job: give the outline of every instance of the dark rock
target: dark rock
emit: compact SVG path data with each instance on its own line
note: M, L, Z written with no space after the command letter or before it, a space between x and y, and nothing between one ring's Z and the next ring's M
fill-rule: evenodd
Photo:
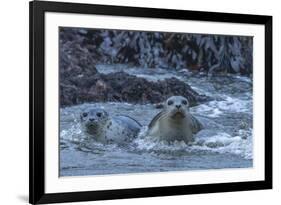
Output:
M103 74L97 74L93 76L85 76L71 80L71 85L60 84L61 92L61 106L71 105L88 102L103 102L108 101L119 102L142 103L160 103L164 101L169 97L175 95L180 95L186 97L190 102L192 107L198 103L209 100L208 96L200 95L185 83L175 78L171 78L156 82L150 82L143 78L136 77L123 72L117 72L119 73Z
M121 72L106 74L102 74L98 72L95 66L98 63L104 63L111 59L109 63L116 64L116 59L110 51L119 49L117 43L113 43L116 47L107 49L105 43L105 39L116 37L120 34L128 36L128 39L132 38L136 39L141 38L147 39L147 35L143 33L137 38L127 32L108 32L104 30L92 30L64 28L60 28L59 73L60 71L60 105L65 106L88 102L103 102L107 101L118 102L143 103L159 103L164 101L169 97L173 95L182 95L189 99L192 106L210 99L207 96L201 95L196 92L187 84L175 78L172 78L156 82L151 82L144 79ZM132 60L133 56L143 59L133 51L129 50L123 48L122 52L135 54L129 58L126 54L117 53L118 62L130 64ZM161 35L154 40L160 41L165 37ZM172 44L167 43L166 48L171 48ZM125 42L125 48L132 46L130 42L128 46ZM147 63L146 61L136 63L138 64ZM168 38L172 41L172 35ZM112 46L109 39L109 46Z
M62 27L60 30L60 42L63 52L65 51L72 56L80 56L80 63L88 67L92 60L98 63L110 63L129 64L142 67L149 68L161 67L162 68L178 70L187 68L193 72L203 71L209 73L232 73L246 75L252 74L253 60L253 37L249 36L233 36L198 34L151 32L137 31L137 32L117 30L97 29L67 28ZM81 52L87 54L81 56Z

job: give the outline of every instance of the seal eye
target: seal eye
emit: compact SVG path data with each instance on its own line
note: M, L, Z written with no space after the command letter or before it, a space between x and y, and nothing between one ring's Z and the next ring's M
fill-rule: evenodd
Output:
M182 100L182 104L187 105L187 101L186 100Z
M99 112L95 115L97 115L97 117L101 117L102 115L103 114Z
M174 102L171 100L170 99L167 103L168 105L172 105Z
M87 117L88 113L84 112L82 115L83 117Z

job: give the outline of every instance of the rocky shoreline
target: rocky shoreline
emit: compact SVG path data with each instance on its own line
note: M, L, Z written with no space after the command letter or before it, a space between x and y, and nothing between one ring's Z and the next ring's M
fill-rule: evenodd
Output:
M251 44L251 39L219 36L218 39L209 36L189 34L174 34L151 32L145 32L113 31L69 28L60 28L60 35L59 60L60 85L60 107L75 105L88 102L124 102L145 104L150 103L156 104L161 102L173 95L181 95L189 99L191 105L193 105L210 100L210 97L200 94L195 91L187 84L175 78L171 78L155 82L151 82L143 78L136 77L123 72L104 74L98 72L95 66L101 63L105 63L113 65L117 63L143 67L143 69L152 69L157 67L161 67L178 70L183 68L195 72L218 72L222 67L230 69L221 72L242 72L250 74L252 65L248 65L252 60L245 62L245 55L249 55L249 51L245 50L245 44ZM222 49L229 49L220 57ZM229 48L222 46L224 41ZM209 61L210 58L222 60ZM185 53L184 57L179 55ZM245 70L245 66L250 69Z
M201 95L195 91L187 84L175 78L171 78L156 82L150 82L143 78L136 77L123 72L116 73L104 74L97 73L90 76L69 77L67 81L60 81L60 106L67 106L79 104L87 102L104 102L108 101L113 102L124 102L145 104L146 103L151 103L156 104L162 102L169 97L173 95L180 95L185 97L190 100L191 106L211 99L205 95Z

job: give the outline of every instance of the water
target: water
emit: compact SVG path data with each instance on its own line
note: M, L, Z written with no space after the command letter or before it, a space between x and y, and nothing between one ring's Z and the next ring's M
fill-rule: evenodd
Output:
M195 115L204 125L204 129L197 134L195 142L187 145L183 142L175 142L171 144L156 141L150 138L145 135L147 127L150 121L160 110L155 108L155 106L150 104L144 105L112 102L104 103L85 104L63 108L60 111L60 176L102 175L107 174L116 174L150 172L175 171L207 169L238 168L247 168L253 166L252 142L252 82L251 78L231 76L210 78L204 75L198 75L194 76L190 73L184 71L180 72L175 72L159 69L151 70L136 68L128 69L121 65L113 67L106 65L101 65L97 67L100 72L106 73L123 70L129 74L155 81L172 77L176 77L192 86L192 88L201 93L211 96L214 100L191 108L191 113ZM138 137L131 143L126 146L118 146L114 144L105 145L85 138L80 126L79 117L81 111L88 107L103 107L112 115L123 114L132 116L141 123L143 127Z

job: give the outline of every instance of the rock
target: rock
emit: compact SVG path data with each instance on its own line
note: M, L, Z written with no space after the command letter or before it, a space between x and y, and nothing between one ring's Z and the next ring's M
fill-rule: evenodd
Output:
M93 63L129 64L146 68L161 68L179 70L187 68L193 72L203 71L209 73L232 73L246 75L252 74L253 60L253 37L247 36L232 36L199 34L170 33L160 32L146 32L142 31L136 32L117 30L95 29L67 28L60 28L60 53L66 52L68 57L74 57L73 61L79 60L78 63L86 66L86 71Z
M204 95L200 95L185 83L175 78L171 78L156 82L150 82L143 78L136 77L123 72L117 72L119 73L101 74L98 73L92 76L85 76L78 78L74 78L69 81L70 85L66 85L60 82L61 92L61 106L73 105L75 104L89 102L102 102L109 101L113 102L146 103L161 103L169 97L173 95L181 95L189 99L192 107L200 102L208 101L210 98Z
M60 83L60 104L61 106L68 105L78 104L78 97L77 99L78 90L76 86L66 85L62 83Z
M148 62L147 56L142 56L137 49L141 49L134 44L142 39L148 39L147 33L143 32L138 37L133 33L131 34L126 31L122 32L109 32L105 30L100 30L64 28L60 28L59 70L60 74L60 102L61 106L66 106L89 102L104 102L108 101L115 102L144 103L161 103L169 97L173 95L181 95L189 99L191 105L206 101L211 98L197 93L187 84L175 78L171 78L156 82L150 82L143 78L136 77L123 72L104 74L98 73L95 65L99 63L105 63L109 62L113 64L119 62L129 64L137 57L139 62L132 62L140 65L147 65L143 67L156 65L154 61L158 62L158 58ZM121 42L125 34L129 41L132 37L135 41L122 42L124 47L120 48L116 38L119 36ZM169 49L173 49L173 44L176 37L172 35L167 37L173 42L171 45L167 42L165 48ZM160 42L166 37L156 33L154 39ZM171 57L178 58L179 56L174 52L167 51ZM147 40L146 44L152 43ZM108 39L106 44L104 39ZM134 53L134 55L128 55Z

